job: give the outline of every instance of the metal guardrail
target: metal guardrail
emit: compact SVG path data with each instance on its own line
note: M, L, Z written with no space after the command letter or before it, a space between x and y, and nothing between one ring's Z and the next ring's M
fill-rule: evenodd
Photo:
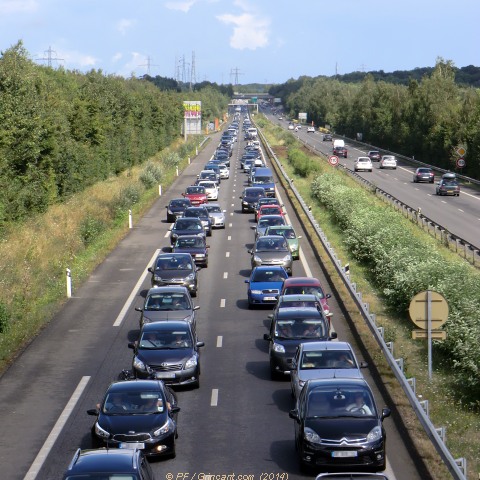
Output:
M349 272L341 263L325 234L312 214L309 208L294 185L293 180L289 178L263 134L259 128L259 134L271 160L273 160L287 182L323 245L342 280L356 304L385 356L389 365L400 384L426 433L454 479L459 480L466 480L467 463L465 458L456 459L452 456L445 443L445 427L436 428L429 419L428 400L419 401L416 396L416 383L415 378L405 378L403 358L395 359L393 342L384 342L384 328L376 325L376 315L370 312L368 303L363 302L362 294L356 290L356 284L351 282Z
M480 266L480 247L471 244L459 236L452 233L445 227L439 224L422 214L419 210L408 205L347 168L346 166L339 163L336 168L343 168L345 172L364 185L382 199L386 201L399 210L418 225L424 230L453 250L475 266ZM327 155L317 149L308 143L297 137L300 142L313 153L327 158ZM473 183L477 183L480 185L479 181L465 177L461 177ZM392 153L398 158L408 158ZM436 170L445 172L447 171L428 166ZM417 164L429 166L418 161Z

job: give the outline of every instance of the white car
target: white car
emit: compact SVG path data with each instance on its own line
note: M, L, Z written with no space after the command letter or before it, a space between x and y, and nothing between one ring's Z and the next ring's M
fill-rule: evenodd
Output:
M289 130L294 130L294 128L295 128L293 124L289 124L288 127Z
M315 127L313 126L308 126L307 129L307 133L314 133L315 131Z
M202 181L198 183L199 186L203 186L205 188L205 192L208 200L218 200L218 196L219 192L218 187L216 183L212 181Z
M395 169L397 168L397 161L395 156L391 155L383 155L380 161L379 166L380 169L388 168Z
M354 170L355 172L360 171L368 171L372 172L373 168L372 163L369 157L359 157L355 160L354 165Z
M226 210L222 210L218 203L208 203L204 205L209 214L211 221L212 228L218 228L225 229L225 216Z
M220 171L220 178L223 179L228 179L229 177L229 169L225 164L221 164L219 165Z

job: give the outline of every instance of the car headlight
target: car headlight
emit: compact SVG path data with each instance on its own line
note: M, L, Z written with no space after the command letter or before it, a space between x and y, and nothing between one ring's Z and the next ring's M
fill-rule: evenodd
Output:
M95 425L95 434L99 437L107 439L110 437L110 433L105 430L102 428L100 426L98 422L96 422Z
M256 263L262 263L262 261L261 257L260 257L256 255L254 255L253 260Z
M164 425L163 425L158 429L153 432L153 436L157 437L162 436L171 432L174 430L174 426L173 421L169 418L168 418Z
M262 294L262 291L260 290L251 290L251 294L257 295Z
M370 442L375 442L379 440L382 436L382 434L381 427L377 426L376 426L368 433L367 437L367 441Z
M282 345L277 343L273 343L273 350L278 353L285 353L285 347Z
M304 430L304 434L305 440L311 443L321 444L321 439L319 435L313 430L311 428L305 427Z
M286 255L283 259L282 261L285 262L289 262L291 259L291 255Z
M186 280L194 280L194 274L192 273L193 274L189 274L186 278Z
M137 356L135 356L133 362L133 367L138 370L145 371L146 371L146 367L145 363L140 360Z
M196 366L197 364L197 356L195 355L193 355L190 359L189 358L185 364L185 368L192 368Z
M205 256L205 254L198 254L198 252L195 256L198 258L204 258Z
M302 388L303 388L303 387L306 382L303 380L299 380L299 387Z
M162 281L162 278L158 275L154 275L154 281Z
M246 201L242 201L243 206L244 205L248 205L248 202Z

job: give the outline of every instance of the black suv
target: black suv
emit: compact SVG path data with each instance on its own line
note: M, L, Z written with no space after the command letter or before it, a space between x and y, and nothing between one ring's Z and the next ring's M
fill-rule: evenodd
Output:
M134 480L155 480L152 470L141 450L133 449L103 449L85 450L78 449L63 476L63 480L69 480L97 478L126 478Z
M241 207L242 213L247 212L254 212L258 201L262 197L266 197L266 190L262 187L248 187L243 190L242 196L238 197L241 199Z
M184 212L186 208L192 206L190 200L186 198L175 198L177 199L172 199L169 203L165 208L167 209L167 213L166 220L168 223L175 222L177 218L182 217Z

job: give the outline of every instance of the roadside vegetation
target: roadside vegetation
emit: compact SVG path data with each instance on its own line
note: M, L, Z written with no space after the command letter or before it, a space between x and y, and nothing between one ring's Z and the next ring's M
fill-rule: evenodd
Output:
M377 319L377 324L384 328L386 341L394 342L395 357L404 359L406 377L416 377L416 391L420 398L429 400L429 413L433 423L438 427L445 426L448 447L454 456L466 458L471 477L480 469L480 402L480 346L478 340L480 336L480 276L479 272L394 210L382 202L343 172L333 169L326 160L313 155L296 142L295 137L284 130L258 119L268 140L306 202L310 205L315 216L343 264L349 263L352 279ZM348 295L322 247L318 241L318 252L342 297L346 302L346 308L367 349L372 355L387 387L396 403L418 449L435 479L452 478L441 465L421 427L369 331ZM414 294L427 289L435 290L445 295L450 307L449 319L444 328L447 332L447 341L433 343L433 380L428 380L426 343L411 339L411 332L415 327L408 317L408 305Z

